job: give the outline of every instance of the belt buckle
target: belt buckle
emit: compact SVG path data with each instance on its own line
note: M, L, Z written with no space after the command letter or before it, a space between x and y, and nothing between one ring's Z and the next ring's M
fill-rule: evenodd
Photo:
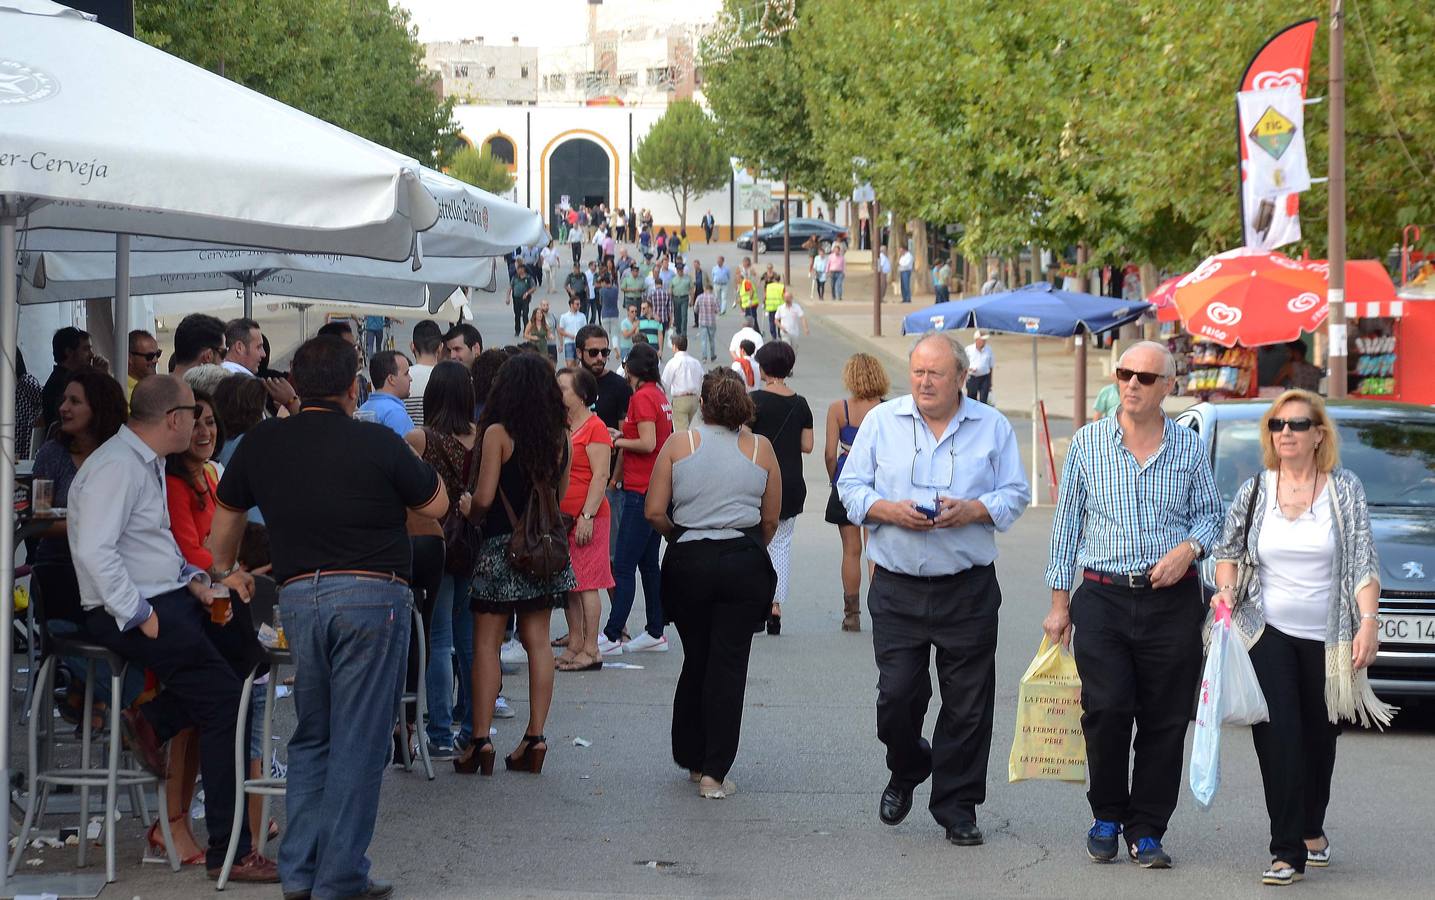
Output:
M1129 588L1135 590L1144 588L1150 585L1146 575L1139 573L1130 573L1125 576Z

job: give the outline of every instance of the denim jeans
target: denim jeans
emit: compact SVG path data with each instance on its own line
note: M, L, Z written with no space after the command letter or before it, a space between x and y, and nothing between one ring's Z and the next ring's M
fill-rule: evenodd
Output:
M334 575L293 582L280 591L280 615L295 663L296 728L288 746L287 826L277 862L285 892L311 891L315 898L347 897L365 891L371 863L365 855L373 835L383 773L390 756L412 619L410 588L401 582L366 576Z
M831 284L833 299L839 301L843 299L843 291L845 276L845 271L829 271L828 278Z
M426 678L428 705L428 723L425 731L431 743L447 745L453 741L452 725L459 711L468 712L467 696L472 660L472 620L468 605L469 578L445 574L437 592L430 635L430 655ZM465 714L459 721L471 732L469 717ZM455 702L455 673L457 669L459 702Z
M716 325L707 325L705 326L699 326L699 332L701 353L701 357L704 361L716 359L716 339L715 335Z
M713 290L719 305L719 314L725 314L728 306L728 302L730 291L730 282L714 283Z
M621 491L620 513L616 529L617 537L613 566L615 586L610 617L604 632L610 641L619 641L634 602L636 587L635 569L641 574L647 619L646 630L653 637L663 636L664 623L660 598L659 535L650 525L644 515L645 494L625 490Z
M673 300L673 331L677 334L686 335L689 320L688 315L689 301L685 299L681 300Z
M901 297L903 303L910 303L912 296L912 270L899 271Z

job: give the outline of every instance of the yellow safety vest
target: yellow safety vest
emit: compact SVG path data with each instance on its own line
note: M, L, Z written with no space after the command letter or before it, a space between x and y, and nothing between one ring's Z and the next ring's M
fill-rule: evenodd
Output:
M765 300L765 310L768 312L775 312L782 306L784 286L781 282L770 282L766 287Z

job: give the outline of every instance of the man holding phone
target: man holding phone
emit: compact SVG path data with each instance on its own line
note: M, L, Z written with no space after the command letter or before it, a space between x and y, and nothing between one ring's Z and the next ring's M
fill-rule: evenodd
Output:
M930 812L954 845L976 845L984 842L974 811L983 802L993 719L998 612L1001 596L995 572L995 532L1009 530L1031 501L1012 426L996 409L963 398L969 363L964 348L943 331L922 336L908 356L912 395L885 402L867 414L836 486L850 521L872 529L867 551L876 568L868 596L878 677L877 724L891 778L881 796L879 818L894 826L909 814L915 786L933 777ZM923 718L932 693L928 667L934 647L943 700L932 742L922 739Z

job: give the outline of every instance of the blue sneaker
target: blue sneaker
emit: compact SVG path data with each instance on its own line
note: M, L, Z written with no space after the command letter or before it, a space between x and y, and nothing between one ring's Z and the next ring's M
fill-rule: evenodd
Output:
M1169 855L1165 853L1159 839L1149 837L1141 838L1137 843L1129 845L1129 851L1131 859L1143 868L1166 869L1171 867L1172 861Z
M1087 851L1090 858L1096 862L1109 862L1115 859L1118 851L1117 837L1121 832L1121 824L1114 822L1096 819L1088 832Z

